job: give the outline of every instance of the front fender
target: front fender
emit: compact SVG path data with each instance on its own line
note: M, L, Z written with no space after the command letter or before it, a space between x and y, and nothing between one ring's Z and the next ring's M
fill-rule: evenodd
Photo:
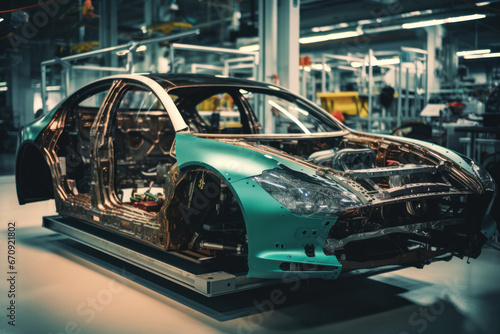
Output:
M203 166L215 171L228 183L233 183L245 178L261 174L263 170L270 169L278 167L279 161L273 157L247 148L223 142L203 138L195 136L189 133L177 133L176 138L176 151L177 161L180 169L191 166Z
M335 256L324 254L323 247L331 227L336 222L336 217L324 218L301 216L295 215L273 198L252 179L253 176L260 175L263 171L285 165L289 168L308 174L315 174L314 170L275 156L232 144L198 137L188 133L177 133L176 138L176 151L177 161L180 169L191 166L203 166L219 174L231 188L238 201L244 217L248 239L248 255L249 277L284 279L296 275L302 278L318 278L333 279L338 277L342 267ZM314 248L314 256L306 256L305 247ZM299 264L311 269L293 270ZM282 270L287 267L292 269Z

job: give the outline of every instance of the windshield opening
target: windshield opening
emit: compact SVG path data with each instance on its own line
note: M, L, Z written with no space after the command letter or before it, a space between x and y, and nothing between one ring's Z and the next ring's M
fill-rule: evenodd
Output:
M302 134L306 135L342 131L341 126L322 109L290 93L251 87L244 87L204 86L202 87L188 87L172 89L169 94L175 97L174 101L182 116L192 132L211 134L264 134L269 135Z

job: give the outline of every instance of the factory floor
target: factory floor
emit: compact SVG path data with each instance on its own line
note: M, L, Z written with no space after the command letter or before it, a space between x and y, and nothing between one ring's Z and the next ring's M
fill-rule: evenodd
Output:
M411 268L370 276L345 278L337 281L314 281L289 283L218 297L208 298L169 282L126 266L111 266L104 255L41 227L42 217L56 214L53 200L18 206L13 176L0 176L0 333L121 333L404 333L500 333L500 252L495 242L485 246L480 257L467 263L467 259L436 263L421 269ZM8 229L10 221L15 223L15 261L11 269L8 261ZM14 299L15 326L11 326L11 303Z

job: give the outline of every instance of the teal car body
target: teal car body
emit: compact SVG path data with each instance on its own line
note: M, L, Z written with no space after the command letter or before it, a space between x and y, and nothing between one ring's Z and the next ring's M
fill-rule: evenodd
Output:
M482 245L497 226L488 214L497 189L495 183L481 167L465 157L437 145L399 137L367 134L348 129L323 110L279 87L243 80L191 75L151 75L110 76L80 89L39 120L27 125L20 131L16 173L17 193L21 204L54 198L60 214L102 227L142 243L186 257L234 261L250 277L285 279L290 277L336 279L342 272L393 265L421 266L435 259L444 259L450 256L478 256Z

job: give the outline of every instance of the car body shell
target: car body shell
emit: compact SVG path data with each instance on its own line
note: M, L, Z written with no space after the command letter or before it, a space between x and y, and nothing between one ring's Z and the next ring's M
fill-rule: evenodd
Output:
M357 263L341 260L338 254L325 253L325 245L331 236L331 230L341 214L319 214L301 215L292 212L261 187L255 178L265 171L284 168L308 177L326 176L357 195L364 206L381 206L392 201L414 200L431 194L417 194L394 199L371 197L355 182L361 175L325 169L304 159L273 148L257 144L255 138L279 140L283 138L339 138L361 145L377 144L379 155L383 146L403 148L407 154L424 158L435 165L436 171L445 169L463 185L462 190L452 193L457 196L468 196L489 199L481 208L467 238L467 244L460 244L460 252L479 236L485 238L492 234L495 223L488 217L489 205L496 190L490 189L478 178L473 164L461 155L440 146L416 140L390 136L366 134L350 130L331 118L340 127L338 132L317 134L263 135L254 134L242 135L198 134L192 133L169 93L177 88L199 86L230 86L287 92L282 87L236 79L183 75L153 75L122 75L104 78L91 85L110 84L110 91L95 121L90 134L92 142L92 179L89 197L72 195L63 185L65 176L54 147L64 128L65 106L81 95L81 89L44 116L21 129L18 148L16 180L18 197L21 204L52 198L56 199L56 207L60 214L83 220L167 251L175 250L177 226L168 221L168 203L176 196L175 187L171 188L162 209L156 214L145 213L120 202L112 190L115 163L108 153L113 144L99 126L108 127L106 119L112 111L110 107L121 91L128 85L137 85L154 93L162 103L168 113L175 131L175 156L179 172L192 171L210 171L229 187L241 210L248 242L245 256L248 267L248 277L283 279L291 275L297 275L301 278L337 278L343 270L377 267L387 265L419 265L434 258L448 254L458 255L458 249L446 247L440 250L420 249L420 255L410 252L377 261L358 261ZM446 196L436 190L435 197Z

